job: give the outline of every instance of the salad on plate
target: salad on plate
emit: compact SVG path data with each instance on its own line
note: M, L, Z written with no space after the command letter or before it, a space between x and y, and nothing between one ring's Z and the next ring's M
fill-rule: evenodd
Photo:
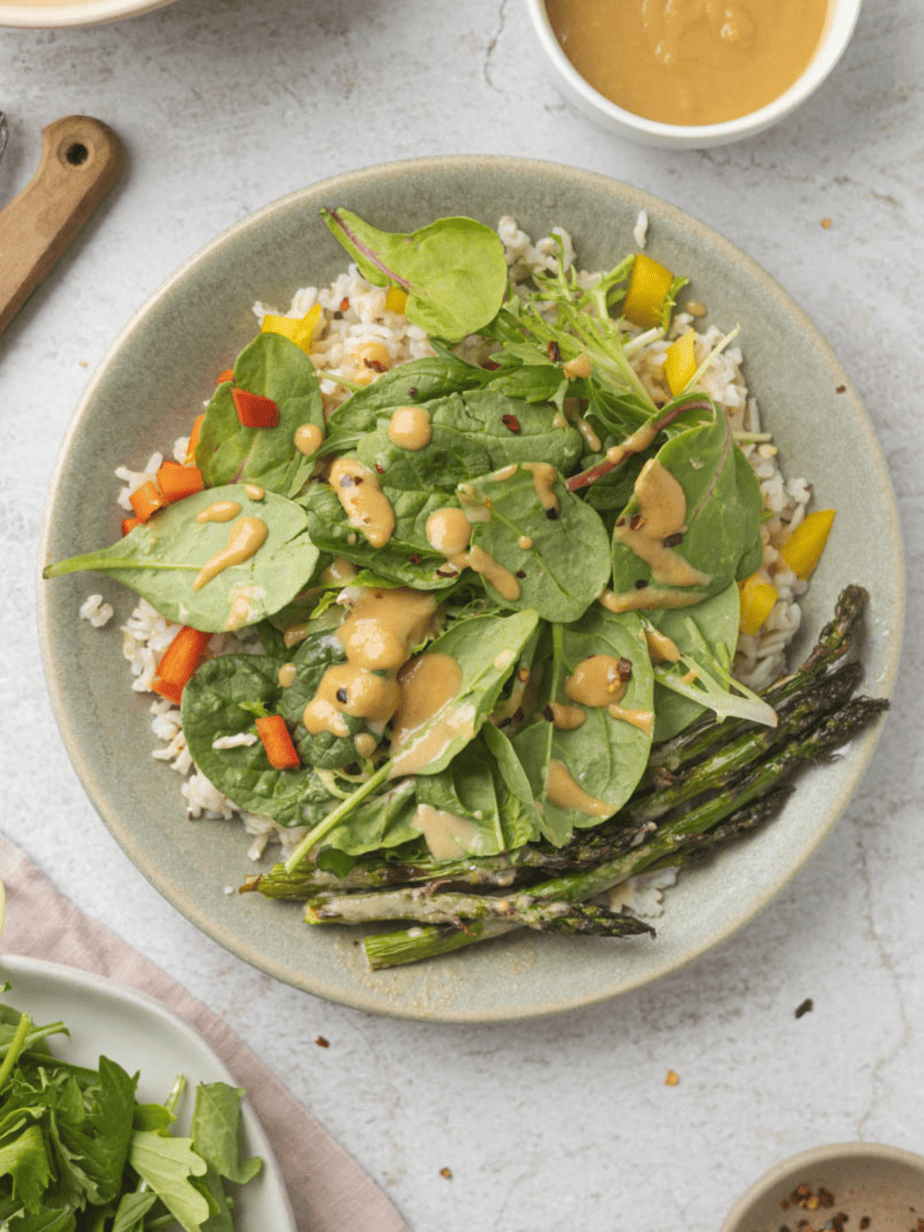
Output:
M798 626L798 600L831 532L834 510L808 510L809 485L783 479L742 378L734 334L695 328L704 306L677 300L687 281L638 250L604 272L579 271L564 230L533 246L508 218L497 231L467 218L443 218L409 235L383 232L343 207L322 215L353 261L351 285L378 299L375 318L345 364L335 363L333 345L356 314L358 295L312 292L283 313L258 307L262 328L226 372L175 459L133 476L123 536L116 544L47 566L46 578L85 569L105 572L137 593L168 644L149 675L162 723L173 713L183 764L252 830L282 840L284 860L241 888L302 903L310 924L404 921L408 927L365 937L366 954L376 968L433 956L521 927L619 937L654 932L628 891L642 873L666 885L678 865L754 827L780 808L795 769L823 759L881 713L886 701L854 697L864 591L848 586L815 649L796 673L784 671L786 644Z

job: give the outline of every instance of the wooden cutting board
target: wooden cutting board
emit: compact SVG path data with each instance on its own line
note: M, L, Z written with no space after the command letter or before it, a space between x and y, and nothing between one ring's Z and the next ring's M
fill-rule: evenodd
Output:
M86 116L70 116L57 120L43 129L39 168L30 183L0 212L0 334L5 330L33 290L45 277L117 179L123 163L123 150L117 135L103 122Z

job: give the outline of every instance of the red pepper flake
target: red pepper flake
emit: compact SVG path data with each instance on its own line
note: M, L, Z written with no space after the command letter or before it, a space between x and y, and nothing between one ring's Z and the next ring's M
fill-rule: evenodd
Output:
M561 353L559 345L556 340L552 339L547 345L547 353L551 361L555 363L560 362L561 358Z
M452 1179L452 1174L451 1169L445 1166L440 1169L440 1176L446 1179Z
M418 392L418 386L411 386L408 390L408 398L412 399L416 399Z
M330 1046L328 1040L324 1037L319 1035L315 1041L316 1045L323 1048L327 1048Z
M349 309L350 305L349 297L345 297L341 300L339 308L341 312L345 312Z
M384 474L385 468L379 463L375 463L375 471L379 474Z
M513 434L520 434L521 428L518 418L512 414L503 414L501 417L502 424Z
M676 1072L672 1070L669 1070L665 1078L665 1085L674 1086L678 1084L679 1078Z
M845 393L847 388L845 384L841 384L836 387L836 393Z
M483 370L492 371L496 370L501 366L498 362L485 358L479 363Z
M422 558L416 553L411 553L407 558L409 562L415 565L420 565L422 562Z
M365 367L366 367L377 372L382 373L388 371L388 366L379 360L366 358L363 360Z

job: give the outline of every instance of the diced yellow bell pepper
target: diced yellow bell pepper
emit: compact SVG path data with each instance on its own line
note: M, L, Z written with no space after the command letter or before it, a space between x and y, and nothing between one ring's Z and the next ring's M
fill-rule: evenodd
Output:
M262 320L261 332L277 333L289 338L308 354L310 353L313 336L321 317L321 305L316 303L303 318L295 318L267 313Z
M787 565L799 578L805 580L810 576L820 559L832 526L836 511L832 509L813 511L799 524L780 548L780 554Z
M739 585L740 606L739 627L741 633L751 635L757 634L769 616L778 598L778 592L772 584L761 577L759 573L755 573Z
M696 373L697 368L694 351L695 332L690 328L672 343L665 354L664 373L671 393L675 398L684 391Z
M407 298L407 292L395 285L390 285L386 293L385 306L386 310L398 314L404 314L406 310Z
M665 300L675 277L669 270L643 253L638 253L633 263L629 284L622 306L623 316L629 321L643 328L652 328L660 323Z

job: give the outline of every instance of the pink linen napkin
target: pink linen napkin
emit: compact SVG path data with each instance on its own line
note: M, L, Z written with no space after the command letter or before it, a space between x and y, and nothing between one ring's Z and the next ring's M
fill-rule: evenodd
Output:
M160 1001L197 1030L245 1090L277 1156L300 1232L410 1232L407 1226L379 1188L305 1110L232 1030L156 965L128 945L108 927L84 914L62 896L23 852L0 835L0 878L6 887L7 909L0 945L3 952L39 958L83 969L138 989Z

